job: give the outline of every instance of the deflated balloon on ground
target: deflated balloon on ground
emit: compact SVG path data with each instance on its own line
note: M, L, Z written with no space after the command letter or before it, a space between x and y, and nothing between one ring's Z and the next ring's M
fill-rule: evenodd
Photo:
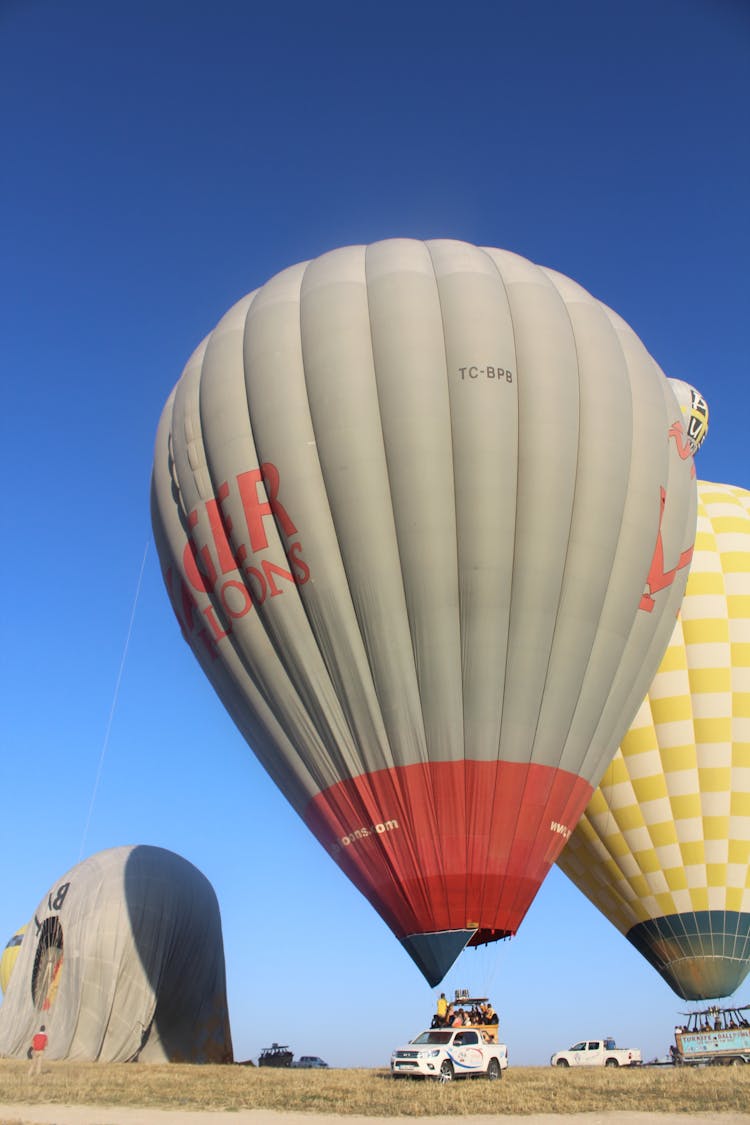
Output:
M38 904L22 938L0 1010L0 1057L25 1058L35 1035L45 1028L47 1058L110 1062L232 1062L232 1048L227 1009L223 943L217 898L208 880L187 860L163 848L143 846L113 848L93 855L58 878Z

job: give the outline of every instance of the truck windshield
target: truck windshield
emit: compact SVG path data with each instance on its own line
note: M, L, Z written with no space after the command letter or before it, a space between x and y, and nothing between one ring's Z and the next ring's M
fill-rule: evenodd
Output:
M448 1030L432 1030L428 1031L424 1031L411 1042L418 1045L425 1044L443 1045L449 1043L451 1039L452 1031Z

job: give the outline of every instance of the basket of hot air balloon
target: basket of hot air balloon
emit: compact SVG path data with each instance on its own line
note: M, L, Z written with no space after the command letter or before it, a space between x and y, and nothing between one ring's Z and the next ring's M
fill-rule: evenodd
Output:
M156 439L151 517L166 585L183 634L250 747L324 847L379 913L432 984L440 980L463 948L514 934L636 712L665 648L684 589L695 534L696 476L683 412L668 381L627 324L573 281L509 252L446 240L396 240L346 247L285 270L236 304L192 355L165 408Z

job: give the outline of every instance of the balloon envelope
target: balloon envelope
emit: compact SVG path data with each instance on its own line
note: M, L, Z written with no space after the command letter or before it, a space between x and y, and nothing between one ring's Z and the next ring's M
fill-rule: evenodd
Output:
M7 944L0 959L0 988L4 994L7 990L11 974L16 961L26 927L22 926L11 938Z
M651 963L679 996L693 1001L728 996L736 990L750 969L750 492L732 486L699 482L699 509L696 547L681 613L668 648L646 698L576 830L558 861L559 866Z
M709 413L706 401L695 388L681 380L668 379L680 407L686 437L694 453L701 447L708 433Z
M62 875L38 905L24 936L0 1011L0 1057L25 1058L34 1035L44 1023L49 1038L45 1057L107 1062L232 1062L232 1048L227 1008L223 944L218 904L210 882L189 861L163 848L144 846L114 848L95 854Z
M449 241L392 240L340 249L286 270L235 305L193 355L165 408L157 437L152 492L153 527L167 587L183 632L213 685L259 759L330 854L380 913L432 984L440 980L462 948L514 933L621 739L661 658L684 588L696 525L694 469L679 406L664 376L627 324L574 282L508 252Z

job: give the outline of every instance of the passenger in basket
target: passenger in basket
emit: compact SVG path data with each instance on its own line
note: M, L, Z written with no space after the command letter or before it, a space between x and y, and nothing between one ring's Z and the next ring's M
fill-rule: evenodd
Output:
M437 1011L436 1013L440 1021L439 1026L445 1026L448 1003L444 992L441 992L440 996L437 1002Z

